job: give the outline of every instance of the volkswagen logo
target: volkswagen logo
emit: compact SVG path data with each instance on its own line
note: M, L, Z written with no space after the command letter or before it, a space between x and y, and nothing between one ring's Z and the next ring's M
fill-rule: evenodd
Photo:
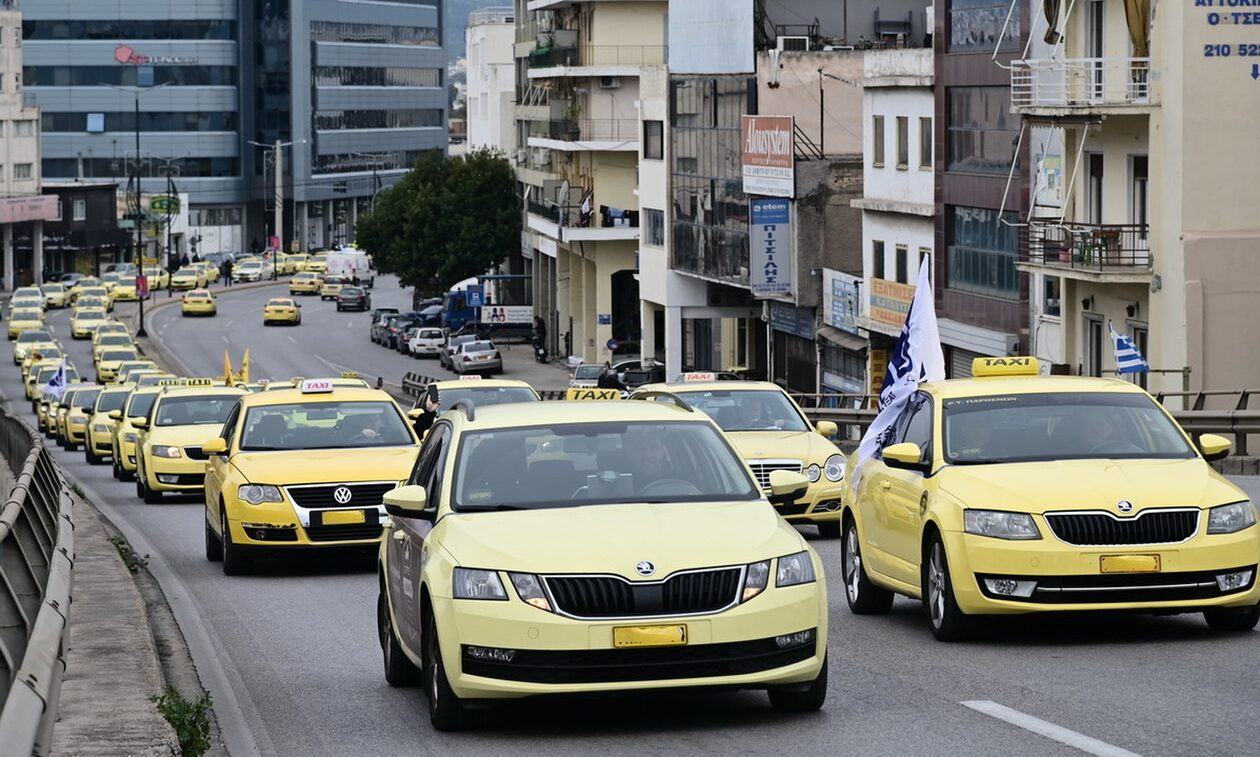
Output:
M636 564L635 569L638 574L642 576L650 576L654 574L656 569L655 565L651 561L643 560L645 561L640 561Z
M1127 500L1120 500L1117 504L1117 509L1122 513L1131 513L1134 508L1133 504Z
M347 486L338 486L333 493L333 498L336 503L343 505L349 504L352 498L352 492Z

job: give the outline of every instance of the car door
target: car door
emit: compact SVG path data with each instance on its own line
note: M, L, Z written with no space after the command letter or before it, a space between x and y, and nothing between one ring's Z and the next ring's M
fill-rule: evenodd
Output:
M873 572L890 577L895 577L899 574L891 547L893 541L886 502L887 496L893 485L890 468L882 461L882 448L895 444L902 434L910 416L904 412L893 424L880 448L863 466L856 503L859 514L860 532L862 538L864 559Z
M420 584L426 546L425 541L434 524L429 520L391 516L393 528L389 537L389 589L396 620L404 642L418 656L421 649ZM420 455L407 484L423 486L426 490L430 509L436 512L441 496L442 473L451 437L450 423L438 422L426 437Z
M920 542L926 491L927 476L925 471L891 467L883 464L882 506L883 510L885 545L892 577L913 585L918 585L921 553ZM899 426L895 443L915 443L922 451L921 463L930 464L933 459L934 419L935 413L930 395L919 391L911 399L902 422Z
M204 494L210 519L222 529L222 524L218 524L219 512L218 506L225 481L229 473L230 458L233 440L240 420L241 408L239 402L229 414L219 436L225 441L227 449L223 454L209 455L206 463L205 490Z

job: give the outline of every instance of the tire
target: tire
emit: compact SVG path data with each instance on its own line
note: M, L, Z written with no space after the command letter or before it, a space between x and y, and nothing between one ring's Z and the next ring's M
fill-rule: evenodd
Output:
M819 535L824 538L833 539L840 538L842 534L842 523L838 521L828 521L817 524Z
M144 476L140 475L138 470L137 475L137 486L142 488L142 498L145 504L161 504L163 500L163 492L153 490L147 486L147 482L145 482Z
M895 596L892 592L877 586L870 581L866 573L861 557L860 542L855 521L850 515L844 521L844 536L841 546L841 563L846 599L851 612L858 615L887 614L890 610Z
M66 441L63 445L66 451L72 452L77 451L78 445L72 442Z
M393 627L385 588L382 582L378 593L377 610L378 635L382 649L384 671L386 682L392 687L412 687L419 684L421 678L420 671L404 653Z
M776 687L770 688L767 693L771 704L774 709L781 712L813 712L821 709L826 699L828 684L828 658L824 655L822 667L817 677L803 690L795 687L788 688Z
M939 534L934 534L926 545L921 573L921 587L924 611L928 618L932 633L938 641L949 642L967 640L974 631L974 619L967 616L957 605L946 553Z
M430 615L422 637L427 651L426 660L426 670L428 706L431 723L435 730L444 732L461 730L467 727L468 723L467 711L463 703L455 694L449 685L440 651L440 645L435 622Z
M219 562L223 560L223 545L222 540L219 536L215 534L209 522L208 512L205 518L205 555L207 560L211 562Z
M1213 631L1225 633L1239 633L1253 630L1260 621L1260 603L1249 607L1237 608L1216 608L1204 611L1204 618L1208 625Z
M103 463L103 458L95 454L90 444L85 444L85 459L88 465L94 466Z
M221 539L222 549L222 569L224 574L230 576L239 576L251 574L253 568L253 558L244 552L241 547L233 545L229 526L225 511L221 509L221 521L223 532Z
M112 462L112 474L115 479L121 481L123 480L123 472L121 466L116 457Z

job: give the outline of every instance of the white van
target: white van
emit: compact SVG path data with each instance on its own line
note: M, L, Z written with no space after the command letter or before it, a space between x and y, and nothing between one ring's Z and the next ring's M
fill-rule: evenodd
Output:
M356 284L374 288L374 272L371 268L366 254L362 249L344 247L326 252L327 260L327 275L339 275Z

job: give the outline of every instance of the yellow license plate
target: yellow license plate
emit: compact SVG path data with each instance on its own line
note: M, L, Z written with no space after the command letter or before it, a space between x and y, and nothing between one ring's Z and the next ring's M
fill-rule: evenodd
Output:
M334 511L324 512L322 516L322 521L325 526L332 525L340 525L363 524L366 522L364 510L353 510L351 511Z
M1100 573L1150 573L1161 572L1161 562L1159 554L1152 555L1113 555L1100 557Z
M613 644L615 648L651 647L656 646L675 646L687 644L687 626L683 624L618 627L613 628Z

